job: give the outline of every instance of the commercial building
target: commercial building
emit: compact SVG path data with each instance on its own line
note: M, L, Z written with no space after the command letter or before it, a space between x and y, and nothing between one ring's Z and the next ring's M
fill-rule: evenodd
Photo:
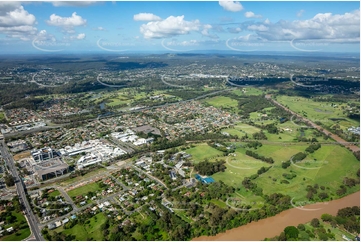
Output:
M69 172L69 166L58 157L43 161L34 163L32 167L36 177L40 180L42 181L46 180L63 175Z
M49 147L44 147L44 148L37 150L35 150L31 151L31 154L35 162L39 162L54 158L54 157L58 156L56 152L54 151Z

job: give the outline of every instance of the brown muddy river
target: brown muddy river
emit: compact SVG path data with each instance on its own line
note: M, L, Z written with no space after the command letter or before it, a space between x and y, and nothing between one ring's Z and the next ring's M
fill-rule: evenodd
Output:
M314 218L320 218L322 214L327 213L332 215L336 215L338 210L345 207L354 206L360 206L360 192L356 192L343 198L327 202L309 205L300 206L284 211L277 215L241 226L213 236L201 236L192 240L195 241L222 240L220 241L262 240L273 237L280 234L286 226L296 226L301 223L306 223L310 221Z

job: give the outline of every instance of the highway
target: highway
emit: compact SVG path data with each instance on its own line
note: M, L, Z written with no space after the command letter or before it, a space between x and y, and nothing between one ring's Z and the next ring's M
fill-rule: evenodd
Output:
M0 148L2 156L4 159L8 167L10 172L14 178L15 182L16 190L19 197L20 204L21 204L24 210L26 218L31 230L32 234L38 242L39 241L45 241L45 240L42 236L40 231L38 227L38 223L35 216L34 215L29 203L26 197L25 189L25 185L20 177L18 173L12 156L8 151L7 147L4 142L4 140L3 139L0 143Z

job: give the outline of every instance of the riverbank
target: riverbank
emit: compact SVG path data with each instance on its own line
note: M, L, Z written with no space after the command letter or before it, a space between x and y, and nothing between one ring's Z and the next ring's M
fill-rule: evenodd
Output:
M354 193L340 199L327 202L315 204L294 208L284 211L277 215L241 226L213 236L203 236L193 239L193 241L210 241L208 240L217 241L219 240L224 241L240 241L245 240L249 241L262 240L273 237L280 234L286 226L296 226L301 223L306 223L310 221L314 218L320 218L322 214L328 213L334 216L336 215L338 210L345 207L360 206L360 191L355 193Z

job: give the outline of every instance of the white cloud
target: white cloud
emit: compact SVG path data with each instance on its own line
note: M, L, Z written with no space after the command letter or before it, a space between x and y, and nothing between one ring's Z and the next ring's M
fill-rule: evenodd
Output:
M192 46L199 45L199 41L195 40L193 40L177 41L177 39L173 39L170 41L164 42L164 45L169 46Z
M31 14L30 14L25 10L24 10L23 6L19 6L19 7L11 11L6 12L4 15L0 16L0 26L5 27L18 26L27 25L31 25L35 24L36 20L35 16Z
M249 11L250 12L246 12L245 15L246 18L262 18L262 15L255 15L253 12Z
M237 12L243 10L243 7L240 2L236 1L227 1L221 0L220 2L219 0L219 5L223 7L225 10L233 12Z
M243 30L239 27L235 27L237 28L227 28L227 30L231 33L239 33Z
M297 14L297 17L301 17L303 15L304 11L302 8Z
M243 27L254 31L257 35L270 41L289 41L293 39L312 40L317 40L339 42L360 42L360 10L358 9L354 11L342 14L322 13L316 14L313 18L305 20L299 20L289 21L281 20L276 23L268 23L265 27L264 23L244 23Z
M260 42L265 42L266 40L257 36L258 35L250 34L246 34L248 35L240 36L234 39L237 40L239 42L254 42L258 41L256 42L262 41Z
M51 1L52 5L56 7L70 6L73 7L83 7L96 4L98 2L92 1Z
M268 24L267 25L271 23L269 19L267 18L264 22L264 24Z
M202 26L199 20L188 21L184 20L184 15L180 16L171 16L161 21L153 21L146 24L141 24L140 31L146 39L172 37L172 36L181 35L187 34L192 31L199 31Z
M106 29L100 26L99 27L93 28L93 30L100 31L105 31Z
M76 38L76 39L80 40L85 39L86 36L85 33L81 33L77 35Z
M207 24L203 26L203 30L201 31L202 35L207 36L209 36L209 34L208 30L212 28L212 26L208 24Z
M47 20L47 22L49 25L61 27L71 28L77 26L81 26L85 25L87 21L80 16L75 12L74 12L71 17L62 17L55 14L53 14L51 15L49 20Z
M4 34L10 38L18 38L22 40L29 40L37 34L37 30L34 26L36 23L36 19L34 15L27 12L22 5L18 2L0 2L0 33Z
M161 19L160 17L155 15L151 13L138 13L140 14L135 14L133 17L134 20L137 21L160 21Z
M267 31L269 28L261 24L262 25L251 25L247 27L249 28L246 28L250 30L261 31Z
M2 16L6 14L7 12L12 11L13 11L21 6L20 2L11 1L5 2L0 1L0 15Z

